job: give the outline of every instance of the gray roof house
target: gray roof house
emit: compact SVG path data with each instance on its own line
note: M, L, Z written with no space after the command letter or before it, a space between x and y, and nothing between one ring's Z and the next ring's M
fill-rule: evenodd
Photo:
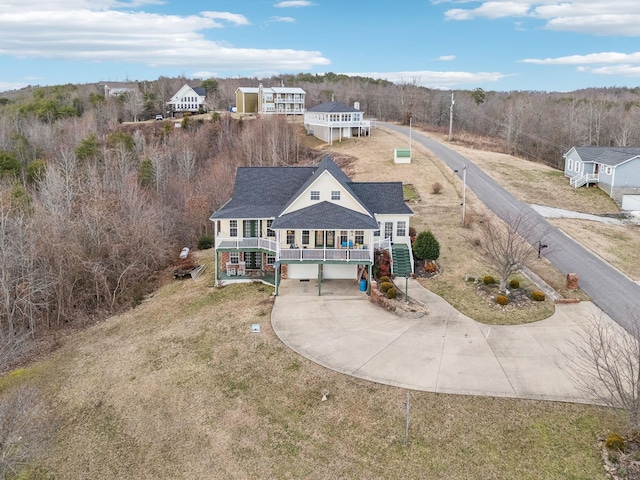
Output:
M640 148L634 147L604 147L583 146L571 148L564 156L565 161L564 168L564 175L570 178L570 184L576 188L586 185L596 185L603 190L625 210L640 210Z
M260 280L275 285L277 291L279 279L360 279L366 270L370 278L376 250L387 249L394 258L394 274L401 275L411 272L413 267L409 229L409 222L413 212L405 203L401 182L353 182L329 156L324 156L317 166L299 167L239 167L237 171L232 197L209 218L214 222L216 258L215 274L217 283Z
M330 144L335 140L341 141L343 138L347 138L365 136L370 136L371 132L371 120L364 120L364 113L359 110L359 105L356 101L354 107L349 106L342 102L326 102L307 109L304 113L304 118L303 122L307 131L322 140Z

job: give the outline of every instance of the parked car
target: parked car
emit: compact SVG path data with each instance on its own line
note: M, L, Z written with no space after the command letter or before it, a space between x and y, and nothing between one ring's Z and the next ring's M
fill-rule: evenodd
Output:
M163 116L162 114L158 114L157 116L156 114L155 120L163 120Z

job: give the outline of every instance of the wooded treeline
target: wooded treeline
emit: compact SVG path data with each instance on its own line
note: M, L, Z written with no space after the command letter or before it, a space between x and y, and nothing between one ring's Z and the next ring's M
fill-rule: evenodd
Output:
M36 333L68 324L80 325L139 302L153 286L153 277L162 269L176 262L182 246L194 248L202 236L212 233L210 214L231 196L236 167L244 165L282 165L302 161L309 152L300 146L300 127L279 116L238 122L226 113L206 121L185 118L177 129L173 122L119 123L122 99L109 98L86 103L75 101L83 95L82 89L69 86L67 99L53 98L58 107L48 110L66 112L64 103L83 105L82 113L39 115L37 110L22 108L26 103L10 102L0 108L0 356L16 353L7 347L24 332Z
M0 94L0 335L7 339L21 331L36 332L66 323L98 318L139 301L148 289L154 274L171 263L183 246L193 247L201 236L212 232L208 216L231 196L236 167L244 165L290 165L318 154L301 146L301 127L280 116L235 120L226 111L235 104L235 89L239 86L298 86L307 92L306 108L331 100L358 105L369 118L421 126L432 131L449 131L452 93L418 87L415 82L399 85L379 80L331 74L321 75L302 74L268 79L211 79L206 82L208 109L219 110L206 121L185 118L177 129L173 122L125 123L164 112L164 104L185 82L197 87L201 83L183 78L161 78L153 82L138 82L139 92L106 99L101 84L34 87ZM573 144L640 146L640 89L614 88L567 93L454 91L453 138L490 138L501 150L561 168L562 156Z

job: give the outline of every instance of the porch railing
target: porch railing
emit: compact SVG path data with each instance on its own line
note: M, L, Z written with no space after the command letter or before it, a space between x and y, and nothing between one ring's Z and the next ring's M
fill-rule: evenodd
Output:
M280 260L297 260L301 261L310 260L333 261L343 261L347 262L354 261L372 261L372 252L367 249L305 249L295 248L293 249L281 249L279 253Z
M274 252L276 252L278 245L276 241L265 238L254 238L256 237L245 238L225 237L216 239L216 248L233 249L254 248L258 248Z
M588 183L597 183L599 180L599 174L585 174L583 175L579 175L575 176L570 179L570 185L576 188L578 188Z
M334 249L312 248L280 248L277 242L273 240L262 238L247 238L221 237L216 239L216 249L225 249L234 250L258 248L275 253L278 259L285 260L298 260L343 261L347 262L356 261L373 261L373 249L367 248L344 248ZM390 243L387 238L388 246L390 250Z

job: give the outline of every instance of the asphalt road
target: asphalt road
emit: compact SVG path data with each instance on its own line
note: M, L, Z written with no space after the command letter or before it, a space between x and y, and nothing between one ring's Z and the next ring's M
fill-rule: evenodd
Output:
M518 232L525 235L528 242L537 248L539 240L550 247L542 252L562 274L574 273L578 275L580 288L591 298L592 302L618 323L628 330L635 330L633 322L640 322L640 286L553 226L527 204L514 197L470 161L445 145L413 130L411 134L412 140L429 149L453 170L459 170L456 174L462 179L464 166L467 166L466 179L467 187L491 210L503 220L510 215L526 215L527 219L534 222L534 227L525 232ZM410 128L379 122L380 126L408 135Z

